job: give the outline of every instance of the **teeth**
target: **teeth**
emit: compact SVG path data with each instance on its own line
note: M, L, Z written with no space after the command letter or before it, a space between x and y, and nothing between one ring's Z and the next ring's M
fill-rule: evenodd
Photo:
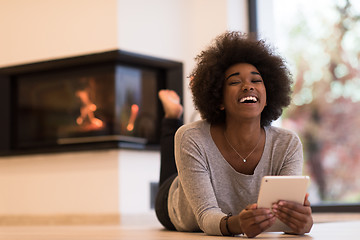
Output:
M246 101L250 101L257 102L257 98L253 96L247 96L249 97L245 97L240 100L241 104L242 103Z

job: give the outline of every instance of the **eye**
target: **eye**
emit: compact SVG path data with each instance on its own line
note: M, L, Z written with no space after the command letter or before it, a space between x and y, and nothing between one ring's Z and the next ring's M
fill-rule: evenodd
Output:
M254 83L262 83L264 81L261 79L255 79L251 81Z
M242 82L239 80L231 80L230 82L229 80L229 85L236 85Z

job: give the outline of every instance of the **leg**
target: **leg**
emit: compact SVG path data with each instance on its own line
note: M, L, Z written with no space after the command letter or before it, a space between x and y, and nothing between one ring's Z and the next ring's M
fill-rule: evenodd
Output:
M160 168L160 177L159 186L161 186L168 178L177 173L177 170L175 162L174 149L174 136L176 131L182 124L179 119L169 119L165 118L162 122L162 128L160 144L161 163Z
M155 202L155 211L157 218L162 225L168 230L176 230L175 226L173 224L170 219L168 211L168 200L169 190L172 183L177 176L177 174L174 174L174 175L167 179L160 187L157 194Z
M166 180L177 172L175 161L174 152L174 135L178 128L182 125L182 121L180 119L183 111L183 107L181 106L179 97L174 91L170 90L161 90L159 93L159 97L163 105L165 113L165 117L162 122L161 132L160 149L161 157L160 180L159 185L161 186Z
M170 187L173 181L177 175L177 171L175 162L174 151L174 135L178 128L182 125L182 121L179 119L182 114L183 109L180 103L180 99L176 93L170 90L161 90L159 93L159 97L163 105L165 113L165 117L162 122L160 146L161 160L159 188L156 198L155 205L155 209L156 215L161 224L168 230L176 230L169 217L167 203L168 205L168 196Z

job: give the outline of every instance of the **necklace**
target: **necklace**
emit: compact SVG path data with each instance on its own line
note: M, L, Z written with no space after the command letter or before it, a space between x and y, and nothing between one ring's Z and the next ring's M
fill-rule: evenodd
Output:
M260 143L261 135L260 133L260 135L256 145L253 149L245 158L241 156L238 152L230 143L225 133L225 129L223 132L223 133L226 140L228 144L235 152L243 161L245 163L247 162L247 158L253 153L259 144Z

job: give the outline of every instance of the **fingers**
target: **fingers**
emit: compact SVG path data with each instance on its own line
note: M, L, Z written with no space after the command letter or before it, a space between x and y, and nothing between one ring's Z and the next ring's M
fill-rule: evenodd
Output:
M273 207L276 206L280 207L286 212L298 212L303 214L307 214L311 213L311 209L309 206L305 206L298 203L287 201L279 201L278 204L274 204Z
M313 222L311 214L312 214L310 204L305 197L305 204L307 205L302 205L294 202L284 201L280 201L276 204L273 205L273 211L276 217L280 220L288 225L295 233L299 234L303 234L310 231L312 226Z
M251 204L246 207L246 210L253 210L257 209L257 204L255 203L253 204Z
M311 205L309 199L308 201L309 193L307 193L305 197L304 204L304 206L310 206Z
M261 233L262 232L272 225L275 221L275 216L271 211L270 209L264 209L266 208L258 209L254 207L258 207L254 205L250 205L244 210L240 213L240 222L241 228L245 234L249 237L254 237Z

